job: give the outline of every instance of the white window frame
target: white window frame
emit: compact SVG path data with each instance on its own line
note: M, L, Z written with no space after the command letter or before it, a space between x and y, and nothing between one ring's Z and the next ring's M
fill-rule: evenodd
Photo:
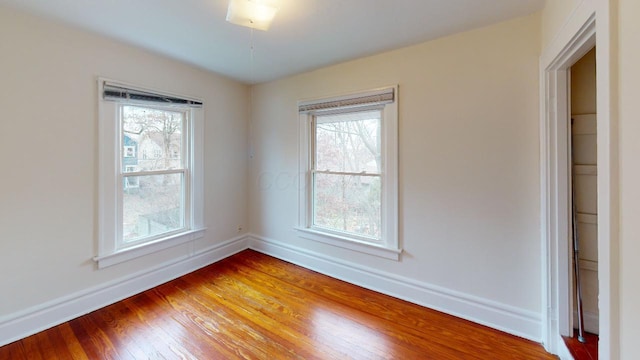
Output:
M296 229L300 237L351 250L392 260L399 260L402 250L399 243L398 230L398 104L397 96L398 92L397 85L383 88L325 98L299 101L299 209L298 223ZM382 215L381 222L382 233L379 241L364 237L313 226L313 186L312 182L314 141L313 121L315 116L329 112L335 113L348 112L361 109L369 109L382 106L382 139L382 165L381 174L382 186L381 211ZM392 101L386 100L376 101L375 98L385 94L391 94ZM363 103L358 103L358 99L370 99ZM328 108L323 108L323 104L334 104ZM335 104L344 104L339 107Z
M185 204L185 224L182 230L132 243L122 242L122 213L121 209L123 189L123 174L121 160L123 149L119 111L123 103L151 107L160 107L155 103L125 99L121 101L105 100L103 96L105 84L113 85L139 91L201 102L189 97L137 87L132 85L99 77L98 82L99 168L99 208L98 255L94 258L100 269L196 240L204 236L205 228L203 224L203 146L204 109L175 104L175 109L187 112L189 119L184 126L184 165L187 170L184 174L186 200ZM164 104L161 108L168 107Z
M125 189L139 188L139 182L137 181L132 181L127 177L125 177L125 181L124 183ZM137 172L137 167L133 165L126 165L124 170L123 173L128 173Z

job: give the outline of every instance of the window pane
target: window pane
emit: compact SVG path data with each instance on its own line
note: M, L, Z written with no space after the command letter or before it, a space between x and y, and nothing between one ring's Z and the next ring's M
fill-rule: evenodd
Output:
M122 171L134 166L137 171L145 171L183 168L182 155L183 142L182 131L186 116L184 112L157 109L145 107L128 105L122 107Z
M183 200L184 178L183 174L170 174L166 175L138 176L124 176L123 206L123 241L128 242L165 233L184 228L184 204Z
M360 235L377 239L381 239L381 179L377 176L352 176L317 173L314 177L314 199L313 224L317 226Z
M346 172L359 173L365 171L369 173L380 173L381 165L381 143L380 138L381 110L372 111L316 116L315 163L315 169L321 171Z

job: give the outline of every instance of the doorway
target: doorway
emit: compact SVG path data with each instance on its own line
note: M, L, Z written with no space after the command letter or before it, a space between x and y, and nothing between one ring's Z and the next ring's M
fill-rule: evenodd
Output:
M598 217L597 194L597 107L596 64L596 50L594 47L570 68L570 149L571 203L573 225L570 229L572 236L570 240L571 244L571 278L573 285L570 289L571 293L572 333L568 336L564 334L564 341L575 360L584 360L597 358L597 351L599 327L598 295L599 291L598 276L598 248L597 233Z
M598 335L598 308L597 304L598 294L598 253L597 230L598 219L597 198L597 115L596 92L596 68L595 47L571 67L571 148L573 164L572 174L574 191L574 197L573 201L576 211L577 233L579 253L579 262L585 322L585 330ZM574 310L574 321L577 315Z
M597 76L597 146L598 272L598 329L599 333L598 356L604 359L615 359L619 357L619 310L616 302L618 298L617 242L618 200L617 169L618 154L616 148L618 132L614 103L616 88L615 26L612 22L612 5L609 0L580 2L550 43L545 48L540 59L541 90L540 149L542 295L541 302L541 339L546 349L564 359L572 358L560 336L570 334L572 329L572 315L570 297L571 273L569 232L570 220L569 174L570 163L568 147L569 138L568 125L570 121L569 94L569 68L596 46ZM598 23L596 34L596 18Z
M571 139L571 94L570 90L571 67L596 46L595 12L586 9L581 17L571 19L563 35L541 58L542 91L540 135L541 149L541 199L543 288L542 339L546 349L567 359L572 358L563 341L563 336L573 336L573 283L572 261L573 254L572 241L571 153L570 149Z

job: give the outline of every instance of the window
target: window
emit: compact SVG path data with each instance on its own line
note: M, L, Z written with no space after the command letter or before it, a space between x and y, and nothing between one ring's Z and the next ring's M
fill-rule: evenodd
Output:
M120 205L122 210L122 246L127 246L176 232L184 231L188 222L186 209L190 200L187 191L188 169L184 157L171 160L162 154L163 150L168 151L174 146L181 148L189 141L185 138L191 111L187 108L177 108L152 105L131 105L123 103L118 105L120 136L123 140L127 137L139 142L146 141L156 145L154 158L163 160L141 164L144 170L137 170L132 166L126 164L127 154L122 154L123 178L125 185L136 184L138 189L134 192L124 191Z
M397 260L400 252L397 233L397 121L396 88L386 88L352 95L301 102L299 106L301 124L300 129L300 166L301 170L300 197L300 217L298 227L301 237Z
M323 115L316 115L312 117L313 149L311 166L312 200L312 227L339 233L345 233L363 240L381 240L381 153L381 122L382 108L363 111L345 112Z
M124 189L126 190L134 188L139 188L139 186L138 177L132 176L127 176L125 177L124 178ZM136 172L136 166L130 165L125 165L125 169L124 171L125 173L129 173Z
M105 267L202 237L202 140L202 106L201 102L138 89L101 79L99 83L100 179L100 211L99 254L96 258L100 267Z
M135 146L124 146L123 156L126 157L135 157Z

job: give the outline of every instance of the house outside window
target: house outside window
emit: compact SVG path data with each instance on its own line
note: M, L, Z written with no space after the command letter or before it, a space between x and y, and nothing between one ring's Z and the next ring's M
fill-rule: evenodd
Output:
M141 171L124 163L128 153L122 153L122 175L126 185L136 184L139 190L135 192L124 192L120 206L122 210L122 246L148 241L157 237L185 230L189 221L186 209L189 205L190 198L186 190L189 170L185 158L168 161L168 156L163 156L163 149L167 152L173 147L181 148L189 143L187 136L191 112L186 108L166 107L153 104L148 105L123 103L119 105L121 139L127 137L137 139L138 144L144 141L155 141L154 158L166 160L146 163Z
M397 260L401 251L398 244L397 222L397 87L391 87L342 96L299 102L300 124L300 170L301 174L299 190L300 216L297 229L301 237L383 257Z
M135 151L135 147L133 146L126 146L125 144L123 151L123 156L127 158L131 158L136 156Z
M202 200L202 166L203 146L200 134L203 126L201 102L134 88L101 79L99 83L100 165L100 214L99 253L96 260L101 268L170 247L201 237L204 230L202 223L203 204Z

